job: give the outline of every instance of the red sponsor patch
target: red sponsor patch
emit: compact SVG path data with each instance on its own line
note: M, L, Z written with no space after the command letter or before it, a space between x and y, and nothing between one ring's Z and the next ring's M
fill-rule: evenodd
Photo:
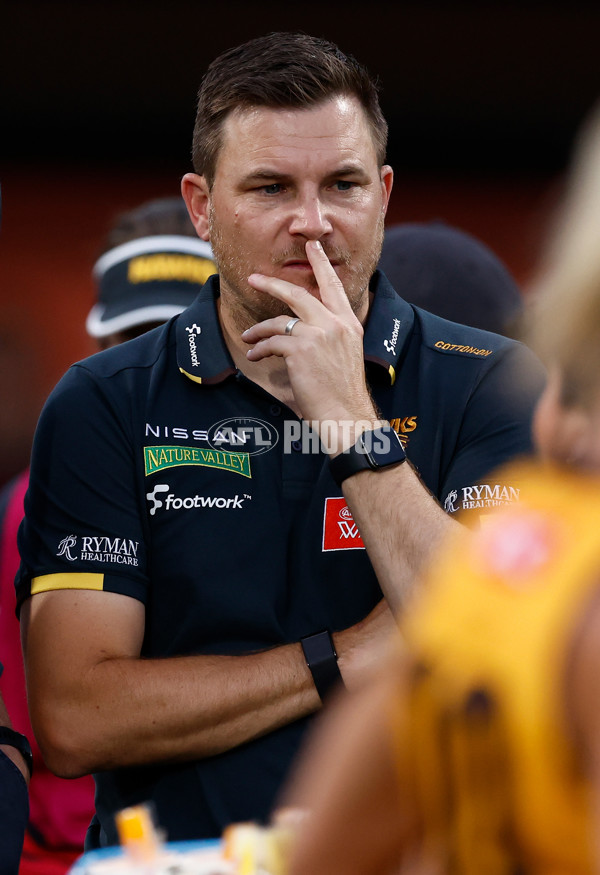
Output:
M364 549L364 545L357 526L343 497L325 498L323 534L323 542L322 551L326 551L350 549Z

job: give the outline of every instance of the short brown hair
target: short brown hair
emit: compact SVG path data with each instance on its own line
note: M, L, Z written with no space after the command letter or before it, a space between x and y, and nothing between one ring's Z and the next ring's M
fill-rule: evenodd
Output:
M379 164L385 163L387 139L387 124L380 109L377 85L367 70L352 57L346 55L333 43L301 33L276 32L257 38L224 52L210 64L199 89L197 112L193 138L192 155L195 172L206 177L210 187L213 183L222 137L222 128L227 115L235 109L256 106L275 108L301 108L313 106L337 95L350 95L357 98L364 110L371 129Z

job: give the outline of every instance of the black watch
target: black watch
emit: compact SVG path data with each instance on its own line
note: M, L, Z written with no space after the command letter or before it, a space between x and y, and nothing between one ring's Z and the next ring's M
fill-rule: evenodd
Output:
M22 755L28 767L30 778L33 772L33 757L30 743L26 736L7 726L0 726L0 745L8 745L16 748Z
M300 641L307 664L311 672L316 689L322 701L326 699L327 695L331 688L343 682L337 659L337 655L331 634L327 629L318 633L304 637Z
M337 484L341 485L346 478L364 470L370 470L377 471L390 466L397 465L405 461L407 457L398 435L390 425L363 432L359 437L355 445L342 452L330 461L330 469L333 477Z

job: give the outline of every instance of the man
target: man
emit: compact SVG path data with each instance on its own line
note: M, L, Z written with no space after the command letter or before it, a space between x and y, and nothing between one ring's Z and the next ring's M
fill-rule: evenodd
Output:
M597 216L600 205L600 114L597 109L581 135L558 231L537 281L530 328L532 341L550 367L550 376L535 413L534 430L540 461L521 470L521 503L500 509L478 533L457 533L437 556L425 577L420 597L400 621L405 648L394 647L370 688L332 712L286 801L312 810L296 844L292 875L368 875L405 871L476 873L597 873L600 869L600 711L597 692L600 669L600 478L600 252Z
M74 366L52 394L40 422L20 546L23 561L17 589L24 629L33 724L48 762L60 774L96 773L98 833L89 843L115 842L113 815L118 808L151 798L170 839L217 836L229 822L267 816L309 721L340 676L349 687L358 685L376 646L394 628L392 613L409 591L417 568L453 522L430 493L454 511L462 504L508 500L512 484L478 483L493 464L528 448L529 417L542 376L533 355L511 341L414 312L375 271L393 174L384 162L386 129L373 84L366 71L332 44L303 35L272 34L226 52L212 63L201 85L194 139L194 172L183 177L182 190L198 235L212 245L219 268L191 307L164 328ZM524 396L511 390L512 370L526 367L537 376ZM375 469L371 470L362 451L340 454L377 425L384 433L364 438ZM382 531L367 558L358 529ZM423 480L405 460L404 444Z

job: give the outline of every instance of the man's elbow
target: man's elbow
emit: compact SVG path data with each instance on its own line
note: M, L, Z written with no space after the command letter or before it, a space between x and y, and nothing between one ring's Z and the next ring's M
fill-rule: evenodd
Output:
M58 777L69 779L77 778L91 773L99 769L98 756L98 746L90 734L80 729L75 721L61 718L58 714L32 720L35 736L45 763L49 770Z

